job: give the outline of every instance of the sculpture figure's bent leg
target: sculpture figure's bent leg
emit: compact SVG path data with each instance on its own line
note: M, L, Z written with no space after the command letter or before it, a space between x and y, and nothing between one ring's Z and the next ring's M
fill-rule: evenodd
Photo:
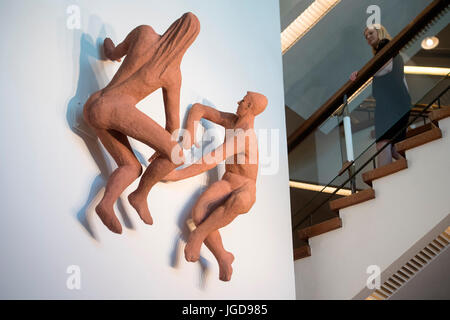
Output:
M148 224L153 224L153 220L148 207L147 199L148 195L152 188L155 184L163 179L166 175L177 167L177 165L173 164L171 160L163 156L159 156L149 164L143 175L140 180L138 188L127 197L130 203L136 210L143 221Z
M171 160L172 150L176 148L181 151L176 141L171 140L171 135L157 123L145 114L138 110L135 106L137 102L133 97L126 95L116 95L109 93L99 97L85 106L85 120L97 130L113 130L138 140L148 145L161 155L149 165L141 179L138 189L129 196L129 200L131 204L137 211L143 221L148 224L153 223L148 207L147 200L147 196L153 186L163 178L171 171L182 163L174 164Z
M192 210L192 218L195 225L199 226L205 219L212 212L218 207L224 204L231 194L232 190L229 182L225 180L220 180L211 185L199 198ZM205 244L215 257L219 265L219 278L223 281L230 281L233 269L232 269L231 265L234 260L234 255L224 249L221 236L218 230L214 230L208 235L204 241Z
M116 131L112 130L96 129L96 133L102 143L118 165L118 168L113 172L109 178L106 186L104 195L102 199L95 209L102 222L112 231L116 233L122 233L122 227L114 212L113 206L123 191L136 179L142 174L142 167L132 150L131 146L126 136Z
M240 214L248 212L255 202L255 192L256 194L255 184L253 181L249 181L232 191L226 201L212 212L191 234L185 249L185 257L187 261L195 261L199 260L201 244L208 236L212 232L221 228L229 224ZM247 180L244 176L242 180Z

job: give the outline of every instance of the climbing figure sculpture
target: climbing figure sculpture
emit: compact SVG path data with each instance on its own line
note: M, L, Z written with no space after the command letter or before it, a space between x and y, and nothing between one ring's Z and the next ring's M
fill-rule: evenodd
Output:
M171 158L172 151L179 145L171 139L171 133L180 127L179 112L181 80L180 64L185 53L196 38L200 30L200 23L194 14L186 13L172 24L163 35L159 35L149 25L141 25L130 32L122 43L116 46L109 37L104 40L104 51L107 58L116 62L126 55L125 59L113 78L107 86L91 95L83 107L84 119L94 131L106 149L117 163L118 167L110 176L102 199L95 209L102 222L113 232L122 233L122 227L114 212L113 205L125 189L142 174L142 167L132 150L127 136L137 139L155 150L155 157L141 177L138 188L128 196L129 201L144 222L151 225L153 221L147 202L147 197L152 187L171 171L181 164ZM137 103L159 88L162 88L166 120L165 129L145 114L136 108ZM182 158L182 151L180 146L178 156Z

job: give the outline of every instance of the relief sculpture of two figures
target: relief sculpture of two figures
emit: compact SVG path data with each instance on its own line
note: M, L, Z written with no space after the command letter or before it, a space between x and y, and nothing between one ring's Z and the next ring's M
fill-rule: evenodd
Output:
M115 233L122 233L122 227L114 212L113 206L123 191L141 176L137 189L128 196L128 200L146 224L153 224L147 201L148 194L156 183L186 179L211 169L226 159L226 171L222 178L207 188L192 208L192 219L196 227L190 235L185 250L185 260L193 262L199 260L202 242L206 245L218 261L221 281L231 280L233 255L224 249L219 229L229 224L240 214L248 212L256 200L256 181L258 169L258 156L256 136L254 132L254 118L266 108L268 99L262 94L250 92L239 102L236 113L221 112L213 108L196 103L189 110L185 133L181 145L172 139L172 133L180 127L180 101L181 77L180 64L185 53L199 34L200 24L197 17L189 11L175 21L163 35L159 35L149 25L141 25L131 31L121 43L116 46L109 37L104 40L104 53L109 60L118 61L125 57L119 69L106 87L92 94L84 105L83 113L85 121L93 130L119 167L109 177L103 197L95 209L103 224ZM183 164L183 149L191 148L195 134L195 125L203 118L223 126L227 132L223 144L193 164L182 169L175 169ZM165 129L136 107L137 103L159 88L162 88L166 122ZM142 168L129 143L128 136L142 142L156 151L143 175Z

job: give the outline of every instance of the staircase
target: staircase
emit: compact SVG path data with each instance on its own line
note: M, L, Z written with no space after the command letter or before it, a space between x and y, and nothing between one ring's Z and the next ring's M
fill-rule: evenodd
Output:
M306 240L306 244L294 250L297 295L297 299L369 299L376 300L387 299L406 283L433 259L448 248L450 240L450 194L447 187L450 181L450 108L443 108L429 113L431 123L408 133L407 139L396 144L397 150L405 152L406 158L363 174L363 180L370 188L347 197L330 201L330 209L336 212L337 216L321 223L298 231L299 240ZM372 265L380 266L382 287L370 290L365 286L369 275L366 269Z

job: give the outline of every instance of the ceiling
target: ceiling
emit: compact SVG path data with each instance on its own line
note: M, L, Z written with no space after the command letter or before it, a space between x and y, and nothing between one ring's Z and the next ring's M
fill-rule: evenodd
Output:
M439 40L439 45L434 49L430 50L426 50L422 49L411 59L415 65L425 66L440 67L450 67L450 25L447 25L444 29L439 32L436 36Z

